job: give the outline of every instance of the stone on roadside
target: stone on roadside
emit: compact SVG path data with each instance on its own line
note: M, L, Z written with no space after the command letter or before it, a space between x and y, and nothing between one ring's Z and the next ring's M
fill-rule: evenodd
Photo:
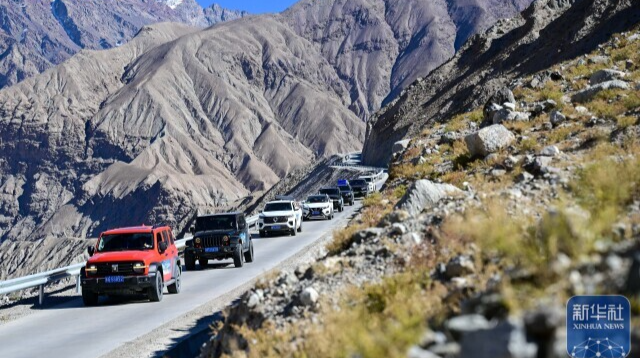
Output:
M610 60L610 58L606 56L597 55L592 57L591 56L588 60L588 63L591 64L605 64L609 62Z
M306 287L302 292L300 296L300 300L303 305L308 306L314 306L317 302L319 298L319 294L315 289L311 287Z
M559 111L552 111L549 117L552 125L556 126L566 121L566 116Z
M256 293L255 292L250 294L247 303L247 307L252 308L253 308L259 305L261 302L260 296Z
M617 89L629 89L629 85L625 82L620 80L613 80L611 81L603 82L585 89L576 93L571 97L571 101L574 102L582 103L591 101L596 95L602 91L606 90Z
M487 330L492 328L492 324L483 316L478 314L472 314L468 315L457 316L452 318L445 322L445 327L457 341L465 334L470 332L474 332L480 330Z
M527 342L526 336L521 322L503 321L496 326L488 329L483 329L469 330L462 336L460 357L489 358L535 358L537 353L537 346L533 343Z
M490 97L486 103L483 109L484 117L490 120L493 116L497 110L502 109L502 103L516 103L515 97L510 89L506 87L503 87Z
M614 80L619 80L625 77L626 73L621 71L610 69L605 69L594 72L591 76L589 80L589 84L593 86L602 83Z
M406 226L400 223L394 223L392 225L389 233L392 235L399 236L403 235L407 233L407 229Z
M469 256L461 255L451 259L447 264L445 270L444 274L446 278L450 279L456 277L460 277L469 275L475 273L475 264Z
M365 241L369 241L374 238L378 237L382 234L384 230L381 228L367 228L357 232L352 235L352 241L358 244L359 244Z
M516 177L516 182L519 183L523 183L528 182L534 179L534 176L531 174L527 172L523 172Z
M396 206L396 209L404 210L409 214L415 216L419 215L424 210L427 208L431 208L441 200L447 197L462 194L461 190L454 186L449 184L437 184L428 180L418 180L412 184L403 197Z
M553 146L548 146L542 149L540 153L541 156L550 157L554 157L560 154L561 152L557 146L551 145Z
M465 137L465 141L472 157L485 157L490 154L505 148L515 141L515 135L505 127L499 124L496 124L491 126L484 128L479 131Z
M402 140L394 143L392 149L392 154L397 154L406 150L410 142L410 139L406 139L408 140Z

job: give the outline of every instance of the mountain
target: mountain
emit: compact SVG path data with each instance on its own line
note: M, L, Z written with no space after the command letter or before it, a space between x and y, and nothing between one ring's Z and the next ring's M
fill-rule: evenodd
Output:
M0 0L0 88L14 84L61 63L82 49L106 49L119 46L130 40L143 26L153 23L171 21L195 26L204 27L245 16L246 12L230 11L216 5L203 9L193 0L168 0L164 1L146 0L121 0L115 1L97 0Z
M249 203L291 172L332 154L360 150L366 134L365 119L414 78L424 75L454 54L458 42L502 17L514 15L523 4L511 1L461 0L436 1L320 0L302 1L281 14L248 17L202 29L167 23L143 27L134 39L119 47L101 51L84 50L55 68L0 91L0 238L5 239L35 239L51 236L96 236L102 229L134 223L168 223L181 231L197 209L214 210L235 209ZM177 9L185 3L169 2Z
M536 2L520 15L512 19L502 21L483 34L474 36L455 56L423 79L418 80L399 97L378 113L372 123L371 131L364 145L363 160L369 165L386 165L391 157L393 144L398 141L415 136L427 126L444 121L471 108L484 104L498 89L507 85L515 78L530 75L556 64L593 50L613 33L625 31L640 21L640 4L636 1L604 1L546 0Z

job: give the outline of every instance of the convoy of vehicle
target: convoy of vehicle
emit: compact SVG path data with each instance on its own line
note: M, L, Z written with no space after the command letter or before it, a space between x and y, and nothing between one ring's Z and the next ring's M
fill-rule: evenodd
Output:
M191 230L193 237L186 242L183 262L179 254L171 228L167 226L139 226L109 230L101 234L95 246L88 247L89 259L81 272L82 299L85 306L96 306L101 295L146 295L149 300L157 302L162 300L165 286L169 293L176 294L181 291L182 263L189 270L195 270L197 261L201 269L209 267L209 261L231 259L237 268L254 261L253 242L245 215L239 212L198 216ZM316 219L333 220L336 211L343 212L345 204L354 205L356 197L365 197L375 190L375 176L364 176L353 180L339 180L338 185L320 189L318 194L311 195L301 202L286 196L278 196L275 201L268 202L258 217L257 226L261 238L277 234L295 235L302 231L302 221Z

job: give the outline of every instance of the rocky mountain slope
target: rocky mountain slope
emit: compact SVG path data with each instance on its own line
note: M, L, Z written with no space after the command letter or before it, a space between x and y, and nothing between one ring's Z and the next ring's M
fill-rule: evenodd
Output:
M197 4L195 0L158 0L120 0L116 1L90 0L1 0L0 8L0 88L9 86L46 70L62 62L83 49L97 50L117 47L129 41L143 26L154 23L172 21L199 27L210 26L219 22L235 19L247 15L243 12L226 10L217 5L204 9Z
M337 230L325 251L315 261L265 277L224 312L224 318L214 323L210 342L204 346L200 357L292 357L523 358L559 358L584 352L566 345L567 301L575 295L625 295L632 302L630 351L640 350L640 98L640 19L636 18L638 2L582 0L560 6L556 0L541 0L533 8L559 20L531 29L541 34L564 26L588 37L590 52L579 53L569 46L558 53L556 46L536 55L540 58L558 56L558 61L521 76L513 76L506 86L497 86L483 102L463 106L457 115L442 114L442 123L426 122L395 150L388 165L390 178L382 192L365 200L363 210L345 229ZM412 114L424 109L421 101L405 102L396 119L409 122ZM590 19L582 21L562 14L579 14Z
M455 114L462 113L466 108L484 103L498 88L507 84L514 78L534 73L561 61L595 49L610 33L623 31L638 22L639 15L638 3L633 1L621 1L617 2L557 0L536 2L518 17L500 22L488 32L473 37L456 56L423 79L417 81L406 92L377 115L364 147L364 162L373 165L384 165L390 158L394 143L419 132L425 125L445 120Z
M0 91L0 158L2 198L0 202L0 237L7 239L96 236L104 228L135 223L167 223L180 230L198 207L236 208L249 193L260 194L296 168L305 167L320 157L360 149L365 136L364 118L412 78L417 77L444 61L464 38L499 18L512 15L527 1L409 1L351 0L347 1L302 1L281 14L258 16L220 24L204 30L166 24L143 28L132 42L106 51L83 51L54 69Z

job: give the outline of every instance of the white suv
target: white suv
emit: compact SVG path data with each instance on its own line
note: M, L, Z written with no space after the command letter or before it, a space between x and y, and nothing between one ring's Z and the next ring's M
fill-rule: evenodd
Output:
M369 193L374 193L376 190L376 181L374 177L375 176L371 176L367 175L368 176L361 176L357 179L361 179L364 180L368 183Z
M286 233L295 236L297 232L302 232L302 210L298 202L291 200L280 200L267 203L261 214L259 215L258 226L260 237L266 237L276 233Z

